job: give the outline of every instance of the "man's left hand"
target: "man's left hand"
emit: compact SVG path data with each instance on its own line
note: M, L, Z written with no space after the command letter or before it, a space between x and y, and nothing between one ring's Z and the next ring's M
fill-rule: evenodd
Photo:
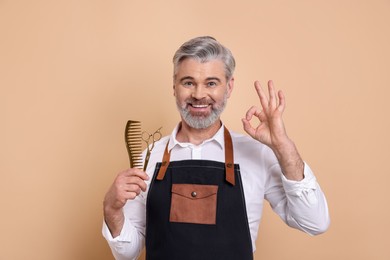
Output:
M293 180L300 180L304 178L303 172L304 164L294 144L287 135L282 117L285 107L285 98L282 91L276 92L271 79L268 83L268 97L263 91L259 82L255 81L254 85L260 100L261 109L253 105L246 113L246 117L242 119L244 130L253 138L266 145L272 149L276 156L281 166L283 172L286 178ZM257 127L253 127L250 122L254 116L259 119L259 123Z

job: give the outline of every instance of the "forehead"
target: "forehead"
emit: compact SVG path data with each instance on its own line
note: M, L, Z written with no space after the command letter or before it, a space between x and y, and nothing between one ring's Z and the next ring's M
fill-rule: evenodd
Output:
M176 75L177 79L190 76L190 77L202 79L203 78L216 77L224 79L226 75L225 70L224 64L220 59L215 59L205 62L201 62L195 59L189 58L182 61L177 68Z

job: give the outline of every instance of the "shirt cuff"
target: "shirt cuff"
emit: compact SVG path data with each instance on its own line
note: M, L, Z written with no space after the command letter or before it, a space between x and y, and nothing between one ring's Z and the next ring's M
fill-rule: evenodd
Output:
M131 242L131 232L135 232L134 231L135 228L132 226L127 218L125 218L124 221L122 229L120 233L117 237L113 238L111 233L105 221L103 221L103 225L102 232L103 235L109 243L122 242Z
M312 190L316 190L317 188L317 182L315 177L312 171L309 166L305 163L304 166L304 177L303 179L299 181L289 180L282 174L282 183L285 191L287 195L298 196L298 197L302 196L302 193L306 191Z

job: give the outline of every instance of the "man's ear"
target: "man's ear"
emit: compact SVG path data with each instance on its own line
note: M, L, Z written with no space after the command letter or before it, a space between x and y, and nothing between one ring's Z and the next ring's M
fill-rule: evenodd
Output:
M175 85L173 85L173 95L176 96L175 93Z
M229 98L233 90L234 86L234 77L232 77L227 83L227 97Z

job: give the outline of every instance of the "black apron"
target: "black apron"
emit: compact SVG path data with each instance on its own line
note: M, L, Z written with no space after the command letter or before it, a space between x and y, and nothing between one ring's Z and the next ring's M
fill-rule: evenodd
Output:
M240 260L253 259L252 246L245 205L245 201L239 167L233 163L233 150L231 136L225 127L225 163L206 160L188 160L169 162L170 155L166 146L162 163L157 163L155 172L149 188L146 207L146 259L178 259L182 260L195 259L209 260L222 259L227 260L231 259Z

